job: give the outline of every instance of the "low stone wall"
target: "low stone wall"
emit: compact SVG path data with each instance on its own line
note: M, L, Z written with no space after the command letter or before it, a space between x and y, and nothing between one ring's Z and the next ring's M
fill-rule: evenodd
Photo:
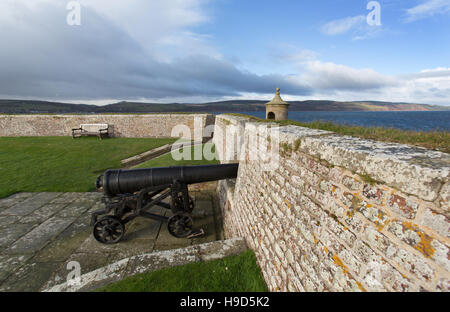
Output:
M214 116L209 114L140 114L108 115L104 115L0 115L0 137L33 136L71 136L71 129L80 127L80 124L92 124L105 123L111 125L114 137L146 138L171 137L173 128L178 125L186 125L194 136L194 126L196 122L200 125L200 129L204 129L205 126L214 124ZM172 137L180 137L178 133Z
M218 187L226 238L244 237L249 247L255 251L258 261L270 290L279 291L450 291L450 182L450 155L404 145L375 142L312 129L291 126L285 127L259 128L257 124L248 122L243 126L242 119L223 115L217 117L216 128L237 124L244 127L241 151L234 155L241 158L237 181L221 181ZM266 159L274 161L279 165L268 169ZM215 138L215 142L228 141L226 138ZM278 159L275 151L274 146L279 148ZM232 149L228 143L222 149ZM267 146L254 142L268 142Z

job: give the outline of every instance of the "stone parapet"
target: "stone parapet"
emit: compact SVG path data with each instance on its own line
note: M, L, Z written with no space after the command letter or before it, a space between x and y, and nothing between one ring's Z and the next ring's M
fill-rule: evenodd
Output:
M272 124L266 129L257 123L246 122L231 116L217 116L216 128L237 123L242 130L240 165L236 183L222 182L219 186L219 195L224 217L224 229L226 237L244 237L250 248L254 250L268 286L274 291L450 291L450 197L449 193L450 155L417 147L366 140L323 131L293 126L281 127ZM274 149L254 142L270 142L279 148L276 166L268 170L261 159L273 159ZM228 145L226 136L223 140Z

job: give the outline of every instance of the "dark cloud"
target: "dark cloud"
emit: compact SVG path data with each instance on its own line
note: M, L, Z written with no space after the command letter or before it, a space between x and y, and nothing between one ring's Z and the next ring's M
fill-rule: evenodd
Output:
M169 62L157 61L150 52L113 22L89 8L83 8L82 26L69 26L65 23L66 11L61 11L61 6L47 3L33 9L24 6L20 8L20 18L10 23L0 22L0 38L2 45L0 52L0 97L22 97L49 98L61 100L104 99L112 98L131 99L145 98L160 99L169 97L212 96L234 96L240 93L272 93L275 87L282 87L285 94L300 95L307 95L311 93L309 88L280 75L258 75L238 69L232 62L204 55L197 54L178 58Z

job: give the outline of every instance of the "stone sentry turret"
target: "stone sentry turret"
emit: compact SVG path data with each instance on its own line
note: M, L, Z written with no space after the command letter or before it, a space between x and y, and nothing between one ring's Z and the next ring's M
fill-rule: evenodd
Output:
M282 100L281 96L280 95L280 88L277 88L275 97L270 102L266 103L266 119L271 120L287 120L288 118L288 109L290 104L289 104Z

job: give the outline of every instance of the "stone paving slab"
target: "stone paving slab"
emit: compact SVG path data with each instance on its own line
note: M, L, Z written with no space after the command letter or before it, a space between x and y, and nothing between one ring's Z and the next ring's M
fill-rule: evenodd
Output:
M27 263L15 271L9 276L7 280L3 282L0 286L0 292L30 292L37 291L46 281L56 266L61 265L58 263L53 263L49 262L41 263L34 262L29 260Z
M99 197L99 193L87 193L72 192L68 193L64 193L60 196L49 202L52 203L74 203L91 202L95 202L97 201Z
M24 235L30 231L34 226L35 225L23 224L12 224L12 225L4 229L0 230L0 247L7 247L19 239Z
M36 195L31 197L24 200L19 203L17 203L9 208L0 212L0 215L4 215L23 216L27 215L40 208L56 197L61 195L63 193L50 193L47 192L43 193L39 193Z
M22 237L13 244L4 253L15 254L21 254L34 253L38 251L44 247L50 240L52 240L72 223L76 220L72 217L73 218L60 218L54 217L44 222Z
M92 211L101 209L105 206L101 202L102 193L19 193L0 200L0 291L38 291L64 282L70 272L66 265L72 260L80 263L81 273L85 274L111 263L142 254L151 254L158 251L180 248L217 240L219 236L215 224L215 217L219 209L215 205L215 183L206 183L192 187L191 191L196 207L193 214L195 228L202 227L206 233L204 237L193 239L176 239L168 233L166 224L159 221L138 218L127 224L124 239L116 245L102 245L93 238L90 223L90 215ZM152 212L171 215L171 211L156 207Z
M61 210L67 206L67 204L51 204L51 203L45 205L26 216L21 218L19 222L22 223L42 223Z
M1 229L5 229L7 228L11 225L17 222L20 218L19 216L0 216L0 231Z
M39 193L17 193L13 195L12 195L5 199L2 199L0 202L0 211L4 210L11 207L12 206L24 201L25 200L29 198L38 194Z
M93 206L95 202L93 201L88 201L80 202L79 201L69 204L57 213L56 216L60 218L74 218L78 217L84 213L88 210Z
M4 255L0 256L0 283L2 282L9 276L10 272L16 271L16 270L24 265L32 256L33 255L25 255L13 256L7 255Z
M34 260L38 262L60 262L64 261L70 257L79 247L91 234L91 228L89 225L90 220L90 216L87 215L77 220L61 233L56 239L52 241L35 256Z

